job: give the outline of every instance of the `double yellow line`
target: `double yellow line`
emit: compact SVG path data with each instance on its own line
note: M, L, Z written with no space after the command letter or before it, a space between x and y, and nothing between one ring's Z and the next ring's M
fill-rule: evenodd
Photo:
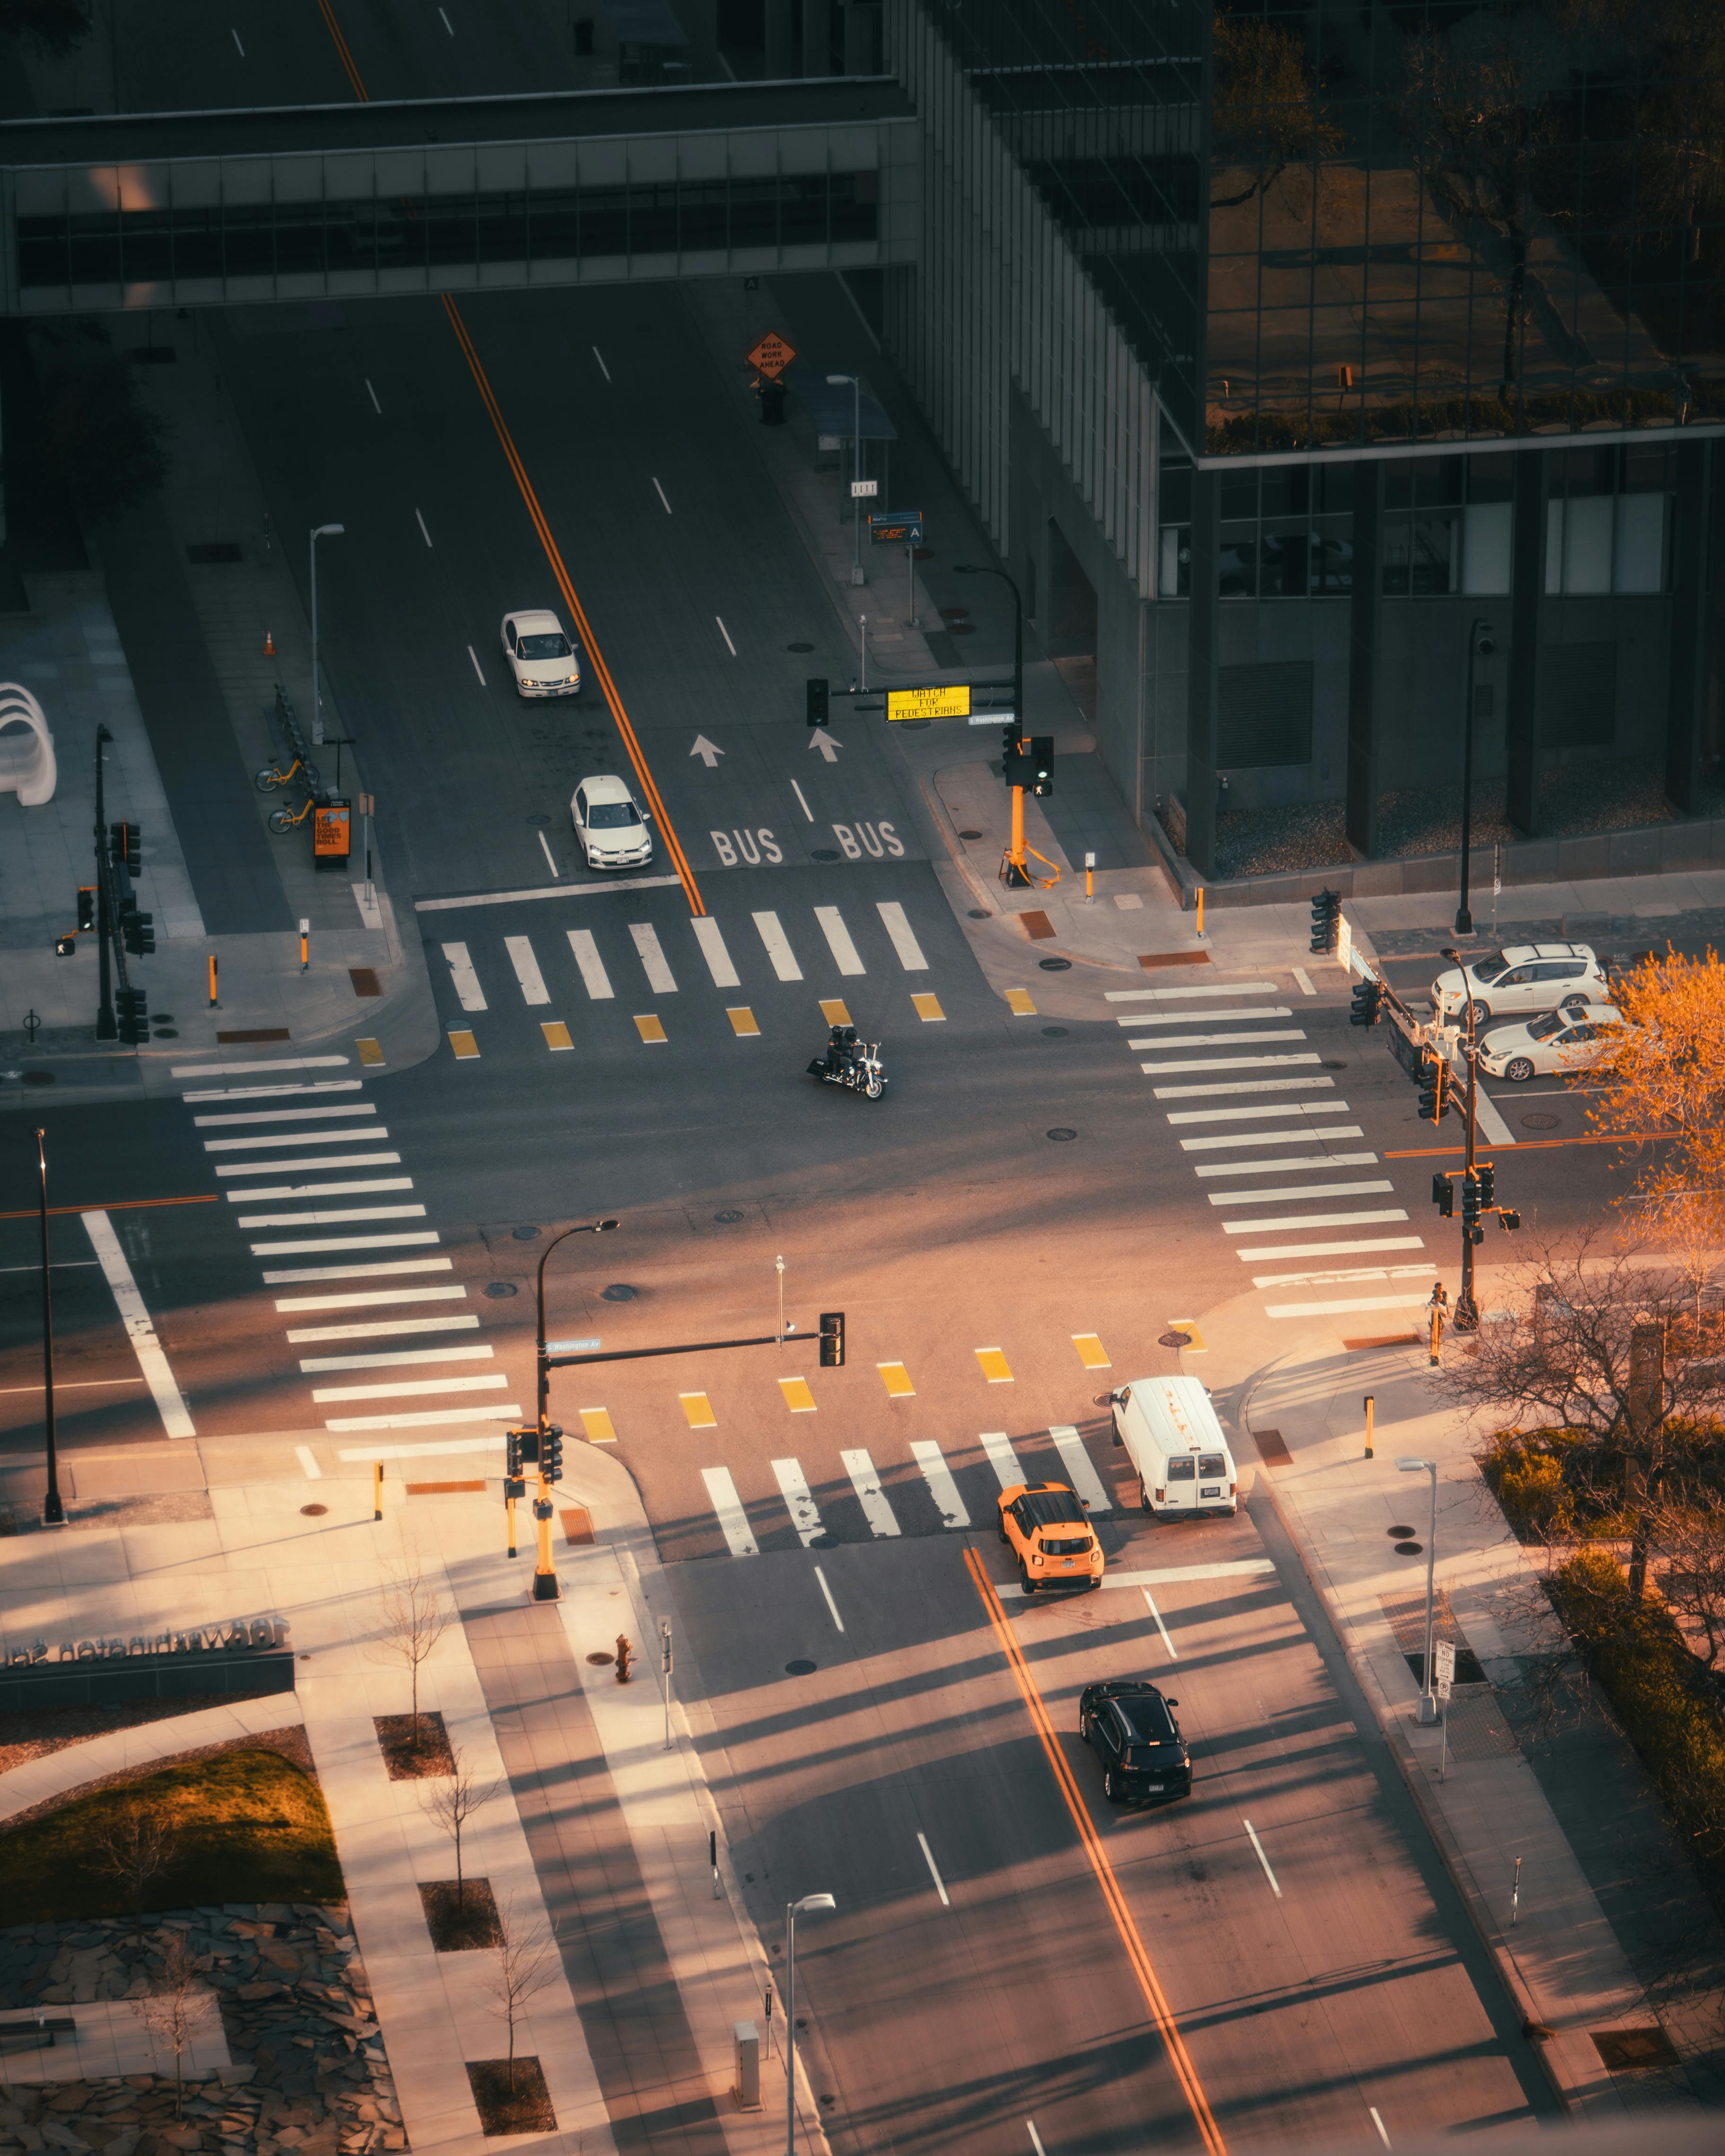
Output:
M1101 1890L1150 2015L1162 2038L1174 2072L1209 2156L1226 2156L1226 2146L1129 1907L1057 1739L1052 1722L994 1588L977 1552L967 1548L964 1560L1021 1695Z
M668 815L610 671L605 662L470 336L454 299L445 293L442 302L560 590L577 625L590 665L597 675L642 791L652 811L694 916L704 916L706 911L694 875ZM316 3L357 99L369 102L367 92L329 0Z

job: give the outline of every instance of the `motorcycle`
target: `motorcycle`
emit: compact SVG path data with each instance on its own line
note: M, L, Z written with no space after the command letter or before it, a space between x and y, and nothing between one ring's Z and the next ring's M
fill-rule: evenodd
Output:
M887 1081L881 1066L879 1045L859 1041L854 1027L834 1027L830 1030L827 1057L811 1060L808 1067L809 1073L826 1083L839 1085L874 1101L883 1097Z

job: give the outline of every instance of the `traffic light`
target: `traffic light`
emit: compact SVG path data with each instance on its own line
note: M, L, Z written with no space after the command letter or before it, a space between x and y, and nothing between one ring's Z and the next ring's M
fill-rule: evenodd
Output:
M92 931L96 927L97 909L97 893L95 886L80 886L78 891L77 905L77 927L80 933Z
M1423 1066L1421 1091L1419 1098L1419 1113L1420 1119L1440 1122L1446 1106L1450 1075L1449 1066L1438 1056L1428 1051Z
M1476 1173L1470 1172L1462 1178L1461 1197L1461 1211L1464 1240L1476 1244L1483 1240L1484 1231L1480 1224L1480 1195Z
M845 1361L845 1316L843 1312L823 1312L819 1318L819 1367L825 1368L843 1368Z
M1324 889L1311 901L1312 929L1309 947L1312 952L1322 954L1334 951L1337 946L1342 901L1338 894Z
M1361 980L1353 991L1350 1014L1350 1024L1368 1028L1378 1024L1384 991L1381 984L1373 978Z
M506 1476L511 1481L519 1479L521 1471L521 1430L511 1428L506 1434Z
M152 914L134 908L122 916L121 925L126 949L132 956L152 955L156 948Z
M1015 721L1002 730L1002 773L1009 786L1027 787L1034 783L1027 768L1029 760L1020 725Z
M1053 773L1054 744L1052 737L1036 737L1030 739L1029 752L1033 773L1032 789L1036 796L1043 798L1051 796L1055 790Z
M1447 1219L1454 1216L1454 1185L1450 1175L1441 1173L1435 1173L1432 1178L1432 1199L1441 1217Z
M146 993L142 988L121 988L116 997L118 1039L127 1045L141 1045L149 1039Z
M829 707L829 683L825 677L808 677L805 685L805 706L807 724L811 728L825 727L828 724Z
M135 876L141 871L141 833L138 825L125 822L117 822L110 825L110 858L113 865Z
M536 1466L539 1457L539 1434L536 1427L522 1426L508 1432L509 1459L514 1474L520 1475L523 1466Z
M1501 1228L1507 1232L1512 1232L1520 1229L1522 1223L1521 1216L1517 1209L1507 1208L1499 1209L1498 1216Z
M1476 1171L1481 1209L1490 1209L1493 1205L1495 1199L1495 1164L1488 1161L1478 1163Z
M555 1482L562 1477L563 1463L563 1434L560 1426L548 1425L544 1433L541 1447L540 1471L545 1481Z

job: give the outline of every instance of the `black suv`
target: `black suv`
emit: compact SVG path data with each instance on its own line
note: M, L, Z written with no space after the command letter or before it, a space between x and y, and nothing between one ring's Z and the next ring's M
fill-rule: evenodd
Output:
M1192 1772L1189 1753L1170 1710L1178 1704L1147 1681L1127 1679L1091 1684L1081 1696L1079 1733L1103 1761L1103 1793L1108 1802L1120 1803L1168 1800L1191 1794Z

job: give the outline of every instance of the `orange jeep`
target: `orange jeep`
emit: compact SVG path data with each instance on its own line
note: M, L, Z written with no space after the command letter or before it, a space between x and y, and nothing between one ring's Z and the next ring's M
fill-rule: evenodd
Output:
M1105 1559L1098 1540L1086 1516L1086 1506L1069 1486L1058 1482L1008 1486L999 1498L999 1537L1017 1553L1023 1592L1027 1598L1042 1589L1091 1589L1101 1586Z

